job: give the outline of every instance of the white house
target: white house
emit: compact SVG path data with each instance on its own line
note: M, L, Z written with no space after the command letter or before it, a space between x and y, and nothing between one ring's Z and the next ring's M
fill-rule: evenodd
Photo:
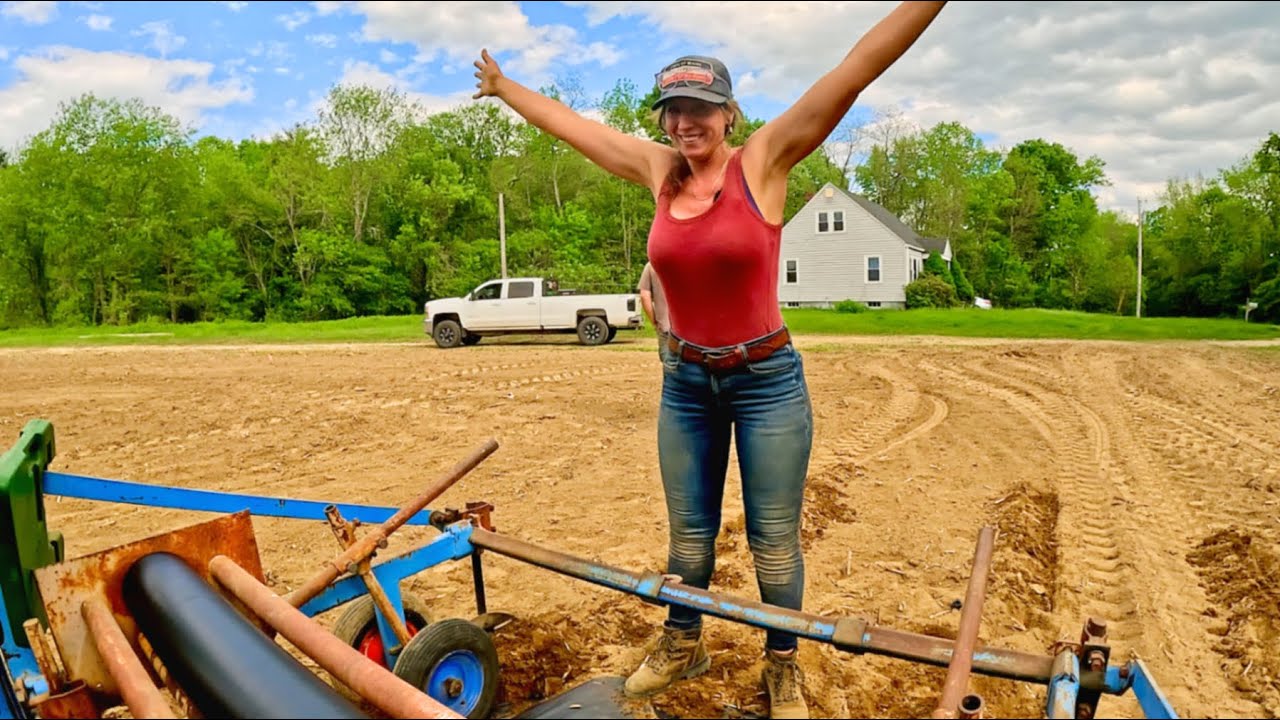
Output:
M785 307L830 307L840 300L853 299L873 308L905 308L905 285L918 277L930 252L938 252L950 266L952 255L949 240L923 238L886 209L867 199L827 183L783 228L779 269L779 302Z

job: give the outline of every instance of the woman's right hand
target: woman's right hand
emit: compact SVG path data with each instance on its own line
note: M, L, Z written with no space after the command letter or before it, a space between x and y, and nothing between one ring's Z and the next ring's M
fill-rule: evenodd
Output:
M503 76L499 66L486 50L482 48L481 59L473 63L478 70L474 75L480 81L476 84L479 89L472 99L477 99L487 96L497 96L497 83Z

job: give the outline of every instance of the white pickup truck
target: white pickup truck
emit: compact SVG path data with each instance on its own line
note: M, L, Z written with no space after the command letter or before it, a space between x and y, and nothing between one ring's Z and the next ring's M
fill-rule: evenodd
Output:
M582 344L599 345L613 340L618 329L638 329L643 324L638 294L606 294L580 295L573 291L560 291L553 281L540 278L509 278L487 281L464 297L432 300L424 304L424 331L442 348L453 348L462 345L473 345L485 336L507 334L576 333Z

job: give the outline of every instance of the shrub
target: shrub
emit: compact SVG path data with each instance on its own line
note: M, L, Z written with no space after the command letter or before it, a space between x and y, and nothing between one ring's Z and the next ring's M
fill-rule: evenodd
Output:
M958 303L955 289L942 278L933 274L925 274L905 287L906 302L908 309L927 308L948 308Z
M838 312L855 314L869 311L871 309L862 303L851 299L847 299L839 301L834 304L834 309Z

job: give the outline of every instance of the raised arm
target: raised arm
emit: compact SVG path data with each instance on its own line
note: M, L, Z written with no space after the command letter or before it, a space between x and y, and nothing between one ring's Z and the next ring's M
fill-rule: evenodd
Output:
M909 0L902 3L860 38L840 64L817 81L795 104L753 134L743 152L751 154L766 186L785 178L790 169L823 143L863 91L913 45L946 3Z
M532 90L503 75L498 65L486 50L482 50L481 59L475 62L478 91L473 98L491 96L499 98L533 125L571 145L590 160L610 173L648 188L656 195L674 159L674 150L659 143L631 136L599 122L583 117L562 103Z

